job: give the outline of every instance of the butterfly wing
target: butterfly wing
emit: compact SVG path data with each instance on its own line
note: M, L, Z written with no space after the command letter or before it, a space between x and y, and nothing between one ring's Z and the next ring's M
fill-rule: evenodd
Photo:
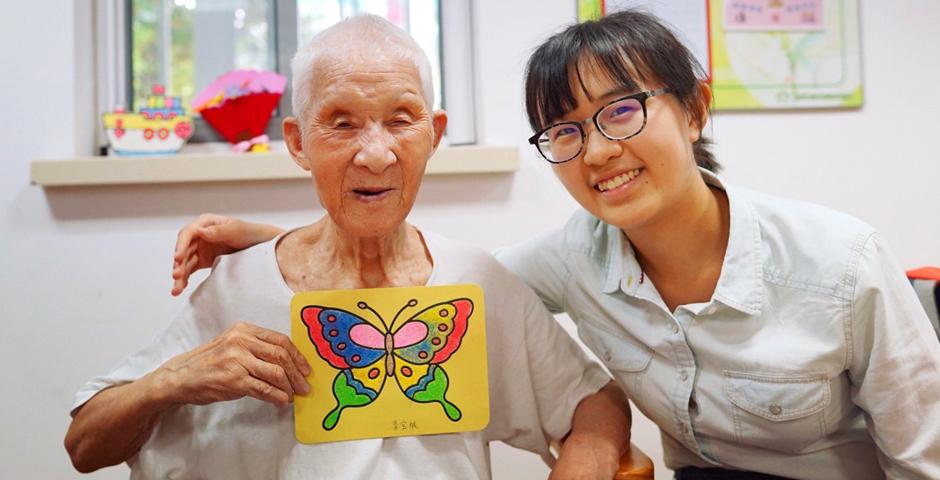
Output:
M326 430L331 430L338 424L342 411L346 408L367 406L377 399L384 386L387 377L386 362L379 361L363 368L342 369L337 373L332 385L332 392L337 404L324 418L321 426Z
M458 407L447 400L445 396L449 386L449 378L445 370L438 364L445 362L458 348L467 330L469 318L474 310L472 301L464 298L432 305L415 315L399 327L393 335L393 354L395 358L395 376L399 386L408 399L420 403L439 403L449 419L456 422L462 418L462 413Z
M386 352L383 344L375 345L374 338L385 338L376 328L359 316L341 309L319 306L306 306L301 311L301 317L319 356L337 369L357 369L369 366L384 356Z
M468 326L468 321L473 311L473 304L470 299L462 298L433 305L423 310L401 325L394 333L394 352L396 356L412 364L437 364L445 362L459 347ZM418 336L423 332L423 338Z
M360 317L344 310L319 306L306 306L301 311L302 320L308 330L309 336L319 356L335 368L340 369L333 381L332 390L337 405L323 419L322 425L325 430L332 430L338 424L342 411L347 408L370 405L378 397L384 386L387 377L386 362L380 361L385 355L384 334Z
M460 409L444 397L449 387L449 378L441 366L434 364L413 364L398 357L395 362L395 377L400 388L407 398L418 403L439 403L449 419L456 422L463 416Z

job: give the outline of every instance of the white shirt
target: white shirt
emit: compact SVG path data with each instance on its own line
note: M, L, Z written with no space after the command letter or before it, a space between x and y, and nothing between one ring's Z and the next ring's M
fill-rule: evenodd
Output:
M282 408L251 398L202 406L187 406L165 413L139 454L128 461L134 479L155 478L295 479L490 478L488 442L498 440L538 454L550 463L549 440L558 440L568 433L575 408L585 396L597 391L610 380L599 365L590 362L570 337L562 330L531 290L483 251L433 235L423 235L434 263L428 285L476 283L483 288L487 328L487 349L489 370L490 424L483 432L362 440L312 445L299 444L294 437L293 406ZM139 378L172 357L207 342L241 320L288 334L292 293L281 276L274 253L277 239L220 259L208 279L192 294L189 305L164 332L145 348L123 360L110 374L90 380L76 395L75 409L104 388Z
M788 477L820 479L940 478L940 345L912 289L878 232L859 220L821 207L723 186L716 176L703 170L706 183L726 190L730 204L730 236L718 283L711 301L668 309L650 279L645 277L628 240L620 230L583 212L575 214L563 230L497 253L497 258L523 278L554 312L567 312L577 325L580 337L601 358L640 410L661 428L666 464L673 469L685 466L718 467L763 472Z

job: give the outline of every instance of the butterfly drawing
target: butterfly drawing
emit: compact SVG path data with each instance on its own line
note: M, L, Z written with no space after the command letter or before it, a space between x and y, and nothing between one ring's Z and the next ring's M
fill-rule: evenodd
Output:
M365 302L357 302L357 308L367 310L380 320L384 331L352 312L327 306L310 305L301 308L300 315L319 356L339 371L331 386L337 405L323 419L322 425L325 430L332 430L339 421L344 408L367 406L377 399L389 377L393 377L406 397L416 403L439 403L448 418L456 423L462 416L460 409L445 398L450 381L442 366L459 348L468 327L468 321L473 312L473 302L465 297L428 306L396 327L395 323L406 308L418 306L417 299L408 300L389 324Z

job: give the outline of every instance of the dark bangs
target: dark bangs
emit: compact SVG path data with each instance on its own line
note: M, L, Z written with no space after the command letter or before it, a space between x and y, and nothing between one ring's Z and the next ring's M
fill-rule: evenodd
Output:
M577 107L572 88L579 88L590 98L581 77L586 74L604 75L614 83L636 91L640 91L639 82L649 88L658 83L669 88L690 115L704 115L703 106L707 109L707 100L698 85L705 77L704 71L692 54L660 20L649 14L632 9L608 15L598 20L573 25L546 40L530 57L525 73L526 107L528 119L533 131L539 131ZM696 159L701 166L717 171L718 166L706 148L707 140L701 138L696 143ZM577 87L573 85L572 77L577 78Z

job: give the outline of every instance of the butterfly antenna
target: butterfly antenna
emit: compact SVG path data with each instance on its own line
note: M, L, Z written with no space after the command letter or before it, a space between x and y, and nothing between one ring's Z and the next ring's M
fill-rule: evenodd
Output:
M398 311L392 321L391 325L394 326L397 320L397 319L403 311L407 308L416 306L418 302L417 301L416 299L411 299ZM388 330L391 330L390 326Z
M357 303L358 308L365 310L368 310L374 314L380 321L387 331L389 330L389 326L385 324L385 322L381 315L380 315L365 302L361 301Z

